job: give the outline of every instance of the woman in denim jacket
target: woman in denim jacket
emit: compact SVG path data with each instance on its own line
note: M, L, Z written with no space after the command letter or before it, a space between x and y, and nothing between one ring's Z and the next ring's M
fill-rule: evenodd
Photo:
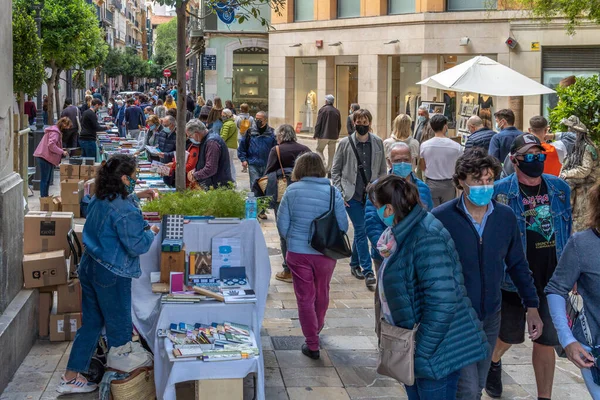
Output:
M96 193L89 204L87 218L83 232L83 241L85 248L78 271L82 289L82 326L77 332L70 355L66 371L57 389L58 393L82 393L95 391L97 385L89 382L80 374L87 372L103 327L105 327L109 348L122 346L131 340L132 325L131 312L131 280L141 275L139 256L147 252L159 230L156 226L150 227L143 217L137 203L137 197L134 193L137 170L137 163L133 157L121 154L113 155L100 169L96 181Z

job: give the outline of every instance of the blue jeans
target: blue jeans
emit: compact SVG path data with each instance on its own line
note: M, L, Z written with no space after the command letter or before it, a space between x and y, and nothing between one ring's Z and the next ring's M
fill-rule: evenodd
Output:
M248 168L250 184L250 189L251 191L254 185L257 180L265 175L266 167L267 166L262 166L250 165L249 163Z
M594 400L600 399L600 385L598 385L594 382L591 370L588 368L580 369L580 370L588 391ZM591 348L585 344L580 342L583 349L589 353L591 352Z
M40 157L36 157L38 167L40 171L40 197L48 197L49 193L49 187L53 180L53 176L54 166L50 163L44 159Z
M482 391L485 386L487 377L491 362L492 356L492 352L499 334L501 319L501 314L499 310L496 314L488 316L483 319L483 328L490 347L489 354L487 358L476 363L463 367L460 371L460 376L458 384L457 399L465 399L469 400L476 399L481 399L482 395Z
M97 150L97 144L95 140L81 140L80 139L79 144L82 150L82 157L92 157L96 160Z
M132 336L131 297L131 278L121 277L111 272L84 253L78 271L82 289L82 327L77 331L68 362L67 370L83 373L88 371L91 359L96 349L102 328L106 327L106 335L109 348L121 346L130 341Z
M347 202L350 206L345 208L352 223L354 230L354 236L350 266L353 267L360 265L363 270L363 274L372 273L372 264L366 231L365 218L365 205L358 201L352 199Z
M456 395L458 379L459 379L460 371L456 371L439 380L434 380L422 378L417 378L414 385L410 386L405 385L406 392L409 400L454 400Z

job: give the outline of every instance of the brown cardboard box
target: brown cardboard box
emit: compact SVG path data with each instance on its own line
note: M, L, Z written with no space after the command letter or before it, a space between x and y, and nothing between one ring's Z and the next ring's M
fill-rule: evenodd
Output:
M61 198L59 197L54 197L50 196L48 197L44 197L40 198L40 210L42 211L46 211L57 212L61 211L62 205Z
M87 181L86 181L84 185L84 195L89 195L91 198L95 193L95 179L91 179Z
M170 283L170 272L185 272L185 246L180 252L161 252L161 258L160 281L164 283Z
M64 164L60 164L60 179L61 181L65 179L78 179L80 174L80 166L78 165Z
M46 286L63 284L67 282L67 268L65 256L63 250L48 252L24 255L23 260L23 266L24 288L34 288Z
M39 318L38 322L39 334L40 337L47 337L49 334L49 330L50 314L53 304L53 293L39 293Z
M82 312L81 299L81 285L79 279L75 279L70 281L66 284L58 286L57 289L58 302L57 303L57 313L61 314L66 313Z
M31 254L64 249L67 258L70 254L70 249L67 240L67 234L71 228L73 223L73 214L68 212L52 212L30 211L24 218L24 254Z
M81 326L81 313L70 313L68 314L54 314L50 315L50 341L70 341L74 339L77 331Z
M80 179L87 180L94 179L100 167L100 164L97 164L93 165L81 165L80 168Z
M63 203L62 208L64 212L69 212L73 213L74 218L79 218L81 217L80 210L80 205L78 204L64 204Z
M61 196L63 207L64 209L64 205L79 205L81 200L83 197L84 185L84 181L77 179L66 179L61 181Z

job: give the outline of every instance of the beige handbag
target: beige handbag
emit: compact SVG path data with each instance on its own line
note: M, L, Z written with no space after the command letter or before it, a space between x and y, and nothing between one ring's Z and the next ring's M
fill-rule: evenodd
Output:
M413 385L415 380L414 367L415 338L419 324L416 324L412 330L399 327L390 324L382 318L381 321L380 334L379 353L377 371L380 374L393 378L406 385Z

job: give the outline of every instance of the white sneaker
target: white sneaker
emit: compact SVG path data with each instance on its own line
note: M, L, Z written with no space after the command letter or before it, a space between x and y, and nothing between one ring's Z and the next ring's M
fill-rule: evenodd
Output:
M71 393L87 393L95 391L98 387L98 384L88 382L88 380L80 374L78 373L75 379L67 381L63 373L60 383L56 390L57 392L62 394Z

